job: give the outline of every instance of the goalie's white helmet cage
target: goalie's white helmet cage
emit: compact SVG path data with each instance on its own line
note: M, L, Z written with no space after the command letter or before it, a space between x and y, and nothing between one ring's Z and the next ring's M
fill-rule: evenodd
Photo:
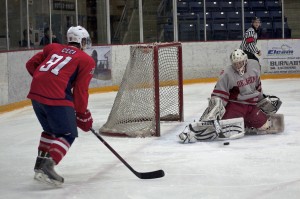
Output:
M182 74L182 50L181 43L156 43L149 45L135 45L130 47L130 57L118 92L109 116L107 122L100 128L99 132L111 135L123 135L135 137L160 136L160 121L183 121L183 97Z
M241 49L237 49L235 50L231 53L230 58L232 65L233 69L237 71L240 75L243 75L245 71L245 67L247 63L248 57L246 53L242 50Z

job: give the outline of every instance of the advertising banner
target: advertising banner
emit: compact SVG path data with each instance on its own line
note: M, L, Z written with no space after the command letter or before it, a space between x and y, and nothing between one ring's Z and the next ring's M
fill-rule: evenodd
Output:
M266 45L262 45L263 59L262 63L261 63L264 68L265 66L265 73L268 74L275 74L300 73L300 40L271 40L267 41Z
M95 69L94 73L93 78L90 85L91 88L109 86L113 85L112 84L112 76L111 72L112 64L112 58L111 51L112 47L110 46L94 46L90 49L85 50L95 61Z

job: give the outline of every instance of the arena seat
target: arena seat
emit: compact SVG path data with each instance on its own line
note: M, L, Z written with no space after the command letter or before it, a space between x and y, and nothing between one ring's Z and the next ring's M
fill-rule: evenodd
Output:
M264 1L249 1L249 5L252 11L264 11L266 9L265 6Z
M242 20L241 12L237 11L233 11L231 12L227 12L227 21L230 23L237 22L241 22Z
M267 0L265 1L265 5L267 9L267 10L272 11L281 11L281 5L279 1L273 0Z
M243 34L242 25L241 23L229 23L227 24L228 34L228 39L231 40L241 40L243 38Z

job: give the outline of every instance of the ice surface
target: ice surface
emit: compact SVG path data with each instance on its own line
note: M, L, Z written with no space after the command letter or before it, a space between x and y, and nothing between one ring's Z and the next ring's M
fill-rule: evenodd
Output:
M285 130L283 134L254 136L247 136L240 139L230 141L230 145L223 146L223 142L211 142L188 144L180 144L177 140L177 136L189 122L199 118L207 105L207 100L214 86L214 83L188 85L184 85L184 108L185 122L161 122L161 137L141 138L123 138L102 136L136 171L144 172L163 169L167 175L163 178L147 180L141 180L134 175L91 133L79 132L79 137L74 143L66 156L56 168L57 172L65 178L65 184L60 188L53 188L47 185L41 184L33 180L33 171L41 129L31 107L27 107L7 113L0 114L0 198L7 199L11 198L28 199L90 199L98 198L109 199L233 199L296 199L300 198L300 86L300 79L284 79L280 80L262 80L262 86L266 94L278 95L283 102L279 112L285 114ZM105 123L113 103L116 92L100 94L94 94L90 96L89 106L94 118L94 128L98 129Z

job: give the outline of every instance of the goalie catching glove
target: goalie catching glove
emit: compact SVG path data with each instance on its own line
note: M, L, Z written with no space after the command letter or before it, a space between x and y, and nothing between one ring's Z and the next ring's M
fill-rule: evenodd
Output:
M268 115L275 114L281 106L282 102L278 97L269 95L264 95L264 98L260 101L257 103L257 107L259 107L264 113Z
M88 109L84 112L86 113L81 113L77 112L76 114L77 126L81 129L86 132L89 131L92 126L93 120L93 119L89 110Z

